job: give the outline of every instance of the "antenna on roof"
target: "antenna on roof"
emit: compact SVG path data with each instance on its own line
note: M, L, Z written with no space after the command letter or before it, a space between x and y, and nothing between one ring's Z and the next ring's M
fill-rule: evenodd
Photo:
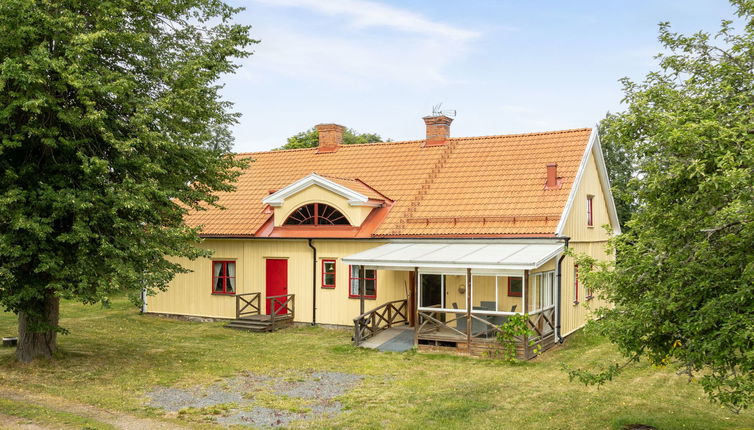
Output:
M455 117L458 111L454 110L441 110L442 104L443 103L439 103L439 104L433 106L432 109L432 116L442 116Z

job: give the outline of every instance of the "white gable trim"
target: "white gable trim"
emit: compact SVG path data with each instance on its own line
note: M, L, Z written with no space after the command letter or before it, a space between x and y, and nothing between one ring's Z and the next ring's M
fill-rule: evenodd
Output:
M280 207L285 199L313 185L317 185L341 196L347 199L350 206L375 206L368 202L368 197L316 174L317 173L313 173L305 177L264 198L262 202L273 207Z
M595 161L601 186L605 199L610 222L613 227L613 234L620 234L621 232L615 204L613 197L602 150L597 127L595 126L592 130L589 140L582 157L580 165L565 206L556 230L556 236L562 236L575 199L586 169L587 168L590 155L594 156Z

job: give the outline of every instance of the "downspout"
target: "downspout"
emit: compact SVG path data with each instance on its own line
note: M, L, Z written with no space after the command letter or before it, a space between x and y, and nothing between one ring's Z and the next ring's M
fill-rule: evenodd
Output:
M311 237L308 241L308 246L312 249L313 253L312 268L312 320L311 325L316 327L316 311L317 283L316 268L317 270L317 249L313 246Z
M562 296L562 262L565 257L565 252L559 259L557 265L557 271L556 275L557 279L557 295L556 318L556 326L555 331L556 341L559 343L563 343L564 340L561 336L561 332ZM565 247L564 252L568 249L570 237L565 237Z

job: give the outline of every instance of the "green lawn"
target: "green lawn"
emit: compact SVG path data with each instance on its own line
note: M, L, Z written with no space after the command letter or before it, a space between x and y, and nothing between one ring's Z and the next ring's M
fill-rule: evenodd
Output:
M66 303L61 307L62 323L72 334L59 337L60 357L26 366L15 363L12 348L0 348L0 387L57 396L112 411L121 411L135 416L163 419L163 413L145 406L144 393L159 385L180 387L209 383L247 371L260 374L281 375L304 371L336 371L367 375L358 386L340 399L347 410L335 418L297 423L299 427L330 428L473 428L620 429L624 424L641 423L667 429L754 428L754 415L751 411L736 415L708 401L699 387L670 370L641 365L631 368L617 380L599 389L571 383L560 367L563 362L574 366L608 359L619 360L613 348L602 339L583 334L573 336L566 345L530 362L513 365L495 361L435 354L382 353L350 347L350 331L300 327L269 334L248 333L224 329L221 323L194 323L140 315L126 300L117 300L111 309ZM8 401L0 403L0 413L28 418L35 405L24 408ZM15 334L15 316L0 312L0 335ZM79 422L64 411L47 411L44 418L64 417L71 425Z

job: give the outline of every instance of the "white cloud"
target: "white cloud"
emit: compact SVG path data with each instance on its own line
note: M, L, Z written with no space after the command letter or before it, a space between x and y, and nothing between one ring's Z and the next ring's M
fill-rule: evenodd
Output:
M367 0L256 0L257 2L272 6L280 6L299 7L308 9L332 16L343 15L349 19L349 24L359 28L376 27L387 27L404 32L408 32L431 36L439 36L458 41L468 40L478 36L478 32L471 31L428 19L414 12Z
M308 14L324 14L335 18L331 31L310 25L313 20L292 14L272 21L260 19L253 26L254 37L261 39L261 43L255 47L255 55L243 62L248 66L242 68L240 74L248 79L259 81L277 80L280 76L292 77L299 81L316 80L319 86L323 80L342 86L365 88L394 83L421 87L458 82L462 78L448 76L448 66L460 60L468 51L470 43L479 33L431 20L411 11L366 0L255 0L263 9L252 13L258 17L268 8L287 7L301 8ZM356 29L345 34L337 28L341 26ZM376 35L376 27L386 30Z

